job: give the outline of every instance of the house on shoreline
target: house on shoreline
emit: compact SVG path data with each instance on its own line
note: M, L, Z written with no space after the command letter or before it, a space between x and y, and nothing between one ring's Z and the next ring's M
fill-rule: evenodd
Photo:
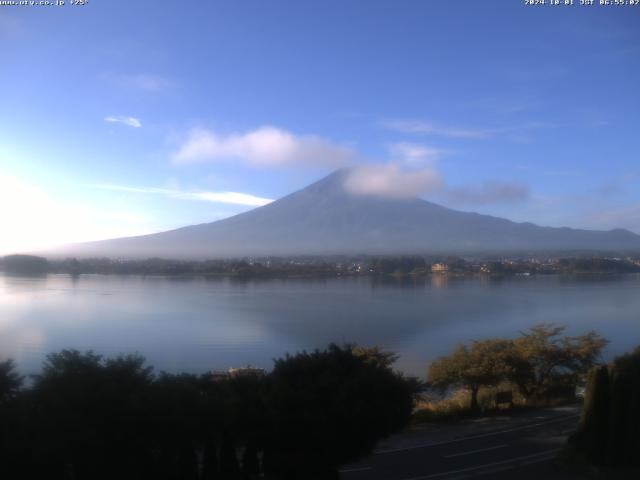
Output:
M238 378L249 377L254 377L261 378L266 376L266 370L261 368L255 367L248 365L249 366L236 368L232 367L226 371L222 370L215 370L211 371L211 379L214 381L218 381Z

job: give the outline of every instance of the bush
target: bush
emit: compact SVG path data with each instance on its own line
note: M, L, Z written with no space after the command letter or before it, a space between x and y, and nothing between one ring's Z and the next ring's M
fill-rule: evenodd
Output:
M292 478L308 477L308 472L335 471L339 465L352 461L372 450L378 440L402 428L410 418L418 385L416 381L407 379L396 373L373 351L373 357L362 353L356 354L350 346L342 347L331 344L327 350L300 354L277 361L270 377L268 407L274 428L273 442L278 454L273 453L271 461Z
M288 356L276 361L273 372L265 376L242 376L215 381L209 376L163 374L154 375L141 356L133 355L109 359L93 353L65 350L48 356L39 375L35 376L32 388L20 390L20 379L10 362L0 363L0 478L71 480L133 479L174 480L207 478L238 479L265 472L273 479L304 478L335 478L340 465L370 452L379 439L402 428L409 420L418 383L393 371L390 365L396 357L378 349L357 349L332 345L325 350Z

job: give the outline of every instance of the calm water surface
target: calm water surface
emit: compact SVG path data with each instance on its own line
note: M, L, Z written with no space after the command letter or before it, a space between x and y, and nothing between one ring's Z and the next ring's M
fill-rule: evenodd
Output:
M139 351L159 370L200 372L250 364L270 369L273 358L301 350L325 346L330 342L355 342L368 345L380 344L402 355L397 367L410 374L423 376L429 360L449 352L457 343L493 336L512 336L535 323L551 322L567 325L569 334L579 334L595 328L612 341L606 352L607 358L640 344L640 275L581 279L550 276L496 280L476 278L460 279L436 277L415 282L383 281L367 278L340 278L321 280L279 280L183 279L156 277L84 275L76 278L65 275L51 275L40 278L9 277L0 275L0 358L13 357L25 374L37 371L45 355L63 348L90 349L107 355Z

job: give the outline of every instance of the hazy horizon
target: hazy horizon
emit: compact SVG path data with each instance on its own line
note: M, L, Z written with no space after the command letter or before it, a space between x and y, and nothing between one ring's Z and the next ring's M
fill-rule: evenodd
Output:
M273 202L229 218L153 234L68 245L52 251L58 256L187 259L262 257L274 256L381 255L467 254L471 252L500 252L504 254L526 251L535 252L553 251L640 252L640 237L627 230L598 231L543 227L528 222L516 223L502 218L453 210L419 198L416 188L433 179L429 176L410 175L392 166L381 171L381 167L362 167L338 170L318 181ZM397 190L399 180L406 188Z

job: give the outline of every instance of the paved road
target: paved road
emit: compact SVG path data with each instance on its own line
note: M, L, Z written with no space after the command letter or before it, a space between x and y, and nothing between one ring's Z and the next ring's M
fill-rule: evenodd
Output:
M575 429L578 419L577 410L535 416L498 429L451 440L439 441L382 449L358 463L344 467L341 471L341 478L345 480L440 480L481 476L488 478L498 478L502 471L518 469L517 479L529 478L527 472L538 472L533 478L553 479L554 475L540 474L548 467L544 465L551 462L565 443L568 435Z

